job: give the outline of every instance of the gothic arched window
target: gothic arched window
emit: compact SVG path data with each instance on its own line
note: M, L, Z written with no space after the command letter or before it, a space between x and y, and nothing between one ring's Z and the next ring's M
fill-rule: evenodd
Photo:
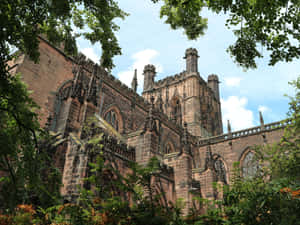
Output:
M248 151L243 159L242 164L242 174L244 178L251 177L255 176L259 168L259 164L258 163L255 159L255 153L251 151Z
M119 123L117 114L114 110L110 110L110 111L106 113L105 118L106 121L113 127L118 131L119 131Z
M214 168L217 174L218 181L220 181L224 183L225 184L227 184L226 171L224 163L221 159L216 159L214 162Z

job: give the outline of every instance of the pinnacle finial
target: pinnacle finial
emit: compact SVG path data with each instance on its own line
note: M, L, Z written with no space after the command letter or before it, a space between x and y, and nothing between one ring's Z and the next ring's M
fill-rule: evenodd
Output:
M260 122L261 130L264 130L265 126L264 128L264 121L263 116L261 111L259 111Z
M227 120L227 128L229 135L231 132L231 125L229 120Z
M136 93L138 84L137 79L137 69L135 69L133 79L131 83L131 87Z
M260 123L262 125L264 125L264 121L263 116L261 111L259 111Z
M137 69L135 69L134 74L134 78L137 78Z

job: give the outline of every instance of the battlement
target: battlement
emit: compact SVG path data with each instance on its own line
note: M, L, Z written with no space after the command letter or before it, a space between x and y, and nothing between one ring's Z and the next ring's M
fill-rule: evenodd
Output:
M178 74L176 74L172 76L168 76L161 80L156 81L154 85L154 87L159 87L169 85L175 82L177 82L183 80L186 74L186 71L184 71Z

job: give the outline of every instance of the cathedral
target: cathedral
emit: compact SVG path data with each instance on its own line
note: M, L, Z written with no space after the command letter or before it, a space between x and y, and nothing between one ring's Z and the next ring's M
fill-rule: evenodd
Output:
M229 185L233 171L233 164L238 161L243 176L252 176L259 166L252 159L254 155L253 146L270 144L280 140L285 126L285 122L276 122L269 124L264 124L263 118L260 113L260 126L238 131L232 132L228 121L227 131L223 133L219 87L219 78L216 74L209 75L207 81L201 77L198 68L198 57L197 50L192 48L187 49L184 56L186 63L186 68L178 74L169 76L161 80L155 80L156 70L153 65L145 65L143 73L144 81L142 96L137 93L137 76L135 72L130 89L105 70L82 55L75 57L68 56L59 48L51 44L46 40L40 37L40 59L39 64L35 64L25 55L21 55L11 63L11 73L21 73L23 80L32 92L32 98L40 106L39 115L41 126L47 127L55 140L55 162L62 174L62 185L61 192L64 197L72 201L77 195L77 187L89 173L88 162L93 161L95 155L90 152L87 142L90 138L103 132L103 152L108 163L112 163L121 173L126 174L129 170L129 162L135 162L141 165L146 165L153 156L157 157L160 161L162 168L160 174L153 178L153 184L160 187L156 190L165 192L167 201L175 202L179 198L183 199L185 203L184 214L193 204L193 196L197 195L209 199L215 199L220 198L222 194L214 187L213 182L223 185ZM97 126L92 125L87 132L84 128L91 117L95 117Z

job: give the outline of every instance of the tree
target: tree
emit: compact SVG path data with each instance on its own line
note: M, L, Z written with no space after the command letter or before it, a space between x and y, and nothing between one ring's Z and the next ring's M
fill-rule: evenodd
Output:
M10 83L0 90L1 99L0 104L0 172L0 211L4 210L13 211L17 204L35 202L45 206L53 204L59 196L59 192L60 178L57 170L53 166L53 162L51 156L51 148L49 148L49 136L40 128L35 111L38 107L29 96L27 88L18 76L10 77L5 81Z
M31 59L37 61L39 56L38 49L38 36L44 34L48 40L53 43L59 44L63 43L65 52L71 54L75 54L77 50L75 41L75 37L83 36L93 43L100 42L103 51L102 56L102 65L106 68L110 69L113 67L112 58L114 55L121 54L121 50L118 44L114 32L120 28L115 24L114 19L119 18L123 19L127 14L122 11L114 0L105 1L101 0L49 0L45 1L41 0L36 1L20 0L16 1L12 0L5 0L0 2L1 16L0 14L1 24L0 49L1 55L1 75L5 74L4 71L6 61L11 59L10 52L10 45L14 46L23 52L29 55ZM89 28L84 31L80 29Z
M0 119L0 169L1 177L0 181L1 189L0 197L1 201L0 208L13 210L17 204L31 201L33 197L50 204L53 193L49 194L46 201L39 193L47 194L46 183L51 181L50 177L56 173L51 166L48 152L43 147L44 139L48 137L46 132L40 128L36 111L38 107L30 97L25 85L21 81L19 75L11 75L7 63L19 54L11 54L11 48L14 47L26 54L37 63L39 56L39 35L45 35L50 42L63 45L66 54L76 54L77 50L75 41L75 37L82 35L93 43L100 41L102 48L102 65L108 69L113 68L112 56L122 53L114 33L119 27L112 21L116 18L123 18L126 14L119 9L115 1L91 0L39 0L35 1L23 0L5 0L0 2L0 18L1 22L0 29ZM87 26L89 28L89 32L79 30ZM77 33L72 32L74 27L79 29ZM54 186L60 185L56 180ZM46 167L51 168L45 172ZM41 176L45 175L45 181ZM55 181L57 175L53 177Z
M201 11L204 7L214 12L228 14L228 18L226 24L228 28L232 28L237 40L233 45L229 46L228 51L239 65L245 68L256 68L255 59L263 57L262 53L257 49L261 46L265 47L270 55L269 65L274 65L281 61L289 62L300 56L300 28L299 24L300 20L300 1L296 0L240 0L238 1L228 0L151 0L154 2L163 2L160 13L160 17L166 17L165 22L169 24L174 29L183 28L189 39L195 39L202 35L207 26L207 20L201 16Z

